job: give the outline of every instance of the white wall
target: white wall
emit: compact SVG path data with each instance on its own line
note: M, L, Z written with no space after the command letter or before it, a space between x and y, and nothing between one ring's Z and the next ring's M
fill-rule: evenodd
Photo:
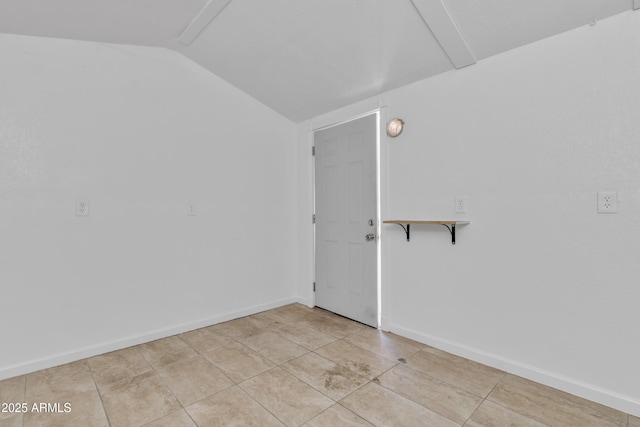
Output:
M169 50L2 35L0 41L0 288L1 379L29 371L191 329L295 300L296 258L296 125L178 54ZM90 217L75 217L73 207L78 198L90 199ZM197 216L187 216L187 203L197 203Z
M399 138L382 140L382 219L469 219L472 224L458 228L456 246L451 246L449 232L442 226L414 226L409 244L399 226L383 225L383 325L394 332L630 412L640 416L640 151L640 12L630 12L487 59L464 69L445 73L382 95L388 100L387 117L402 117L407 128ZM618 191L618 214L596 214L596 193L607 190ZM454 214L454 196L468 195L468 214ZM367 109L372 100L349 108ZM310 171L300 162L302 178ZM337 118L345 114L343 110L332 113Z

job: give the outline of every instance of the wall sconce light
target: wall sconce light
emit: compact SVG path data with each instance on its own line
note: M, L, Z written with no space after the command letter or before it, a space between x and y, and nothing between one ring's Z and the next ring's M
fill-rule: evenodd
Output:
M394 118L388 122L386 129L387 135L391 137L396 137L401 134L403 130L404 122L403 120L398 118Z

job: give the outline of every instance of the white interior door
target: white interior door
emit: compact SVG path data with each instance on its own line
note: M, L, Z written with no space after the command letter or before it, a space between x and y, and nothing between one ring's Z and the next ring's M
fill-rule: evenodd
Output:
M377 142L377 115L373 114L355 120L314 132L315 158L315 205L316 287L315 302L317 306L374 327L378 327L377 234L376 150Z

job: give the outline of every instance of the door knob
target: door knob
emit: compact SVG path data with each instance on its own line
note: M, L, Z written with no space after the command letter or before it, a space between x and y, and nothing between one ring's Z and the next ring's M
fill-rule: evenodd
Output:
M370 233L365 236L367 241L370 241L375 239L375 235L372 233Z

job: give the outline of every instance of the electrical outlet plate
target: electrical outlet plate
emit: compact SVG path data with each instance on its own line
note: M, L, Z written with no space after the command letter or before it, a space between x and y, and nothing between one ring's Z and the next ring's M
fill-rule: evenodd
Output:
M600 214L608 214L617 213L617 192L613 191L609 191L607 192L598 192L598 196L597 211Z
M89 200L84 199L80 199L76 201L75 210L75 215L78 216L89 216L89 206L90 208Z
M195 202L189 202L187 206L187 215L190 216L196 216L197 214L197 206Z
M467 200L466 196L456 196L455 199L455 205L454 207L455 213L466 213L467 211Z

